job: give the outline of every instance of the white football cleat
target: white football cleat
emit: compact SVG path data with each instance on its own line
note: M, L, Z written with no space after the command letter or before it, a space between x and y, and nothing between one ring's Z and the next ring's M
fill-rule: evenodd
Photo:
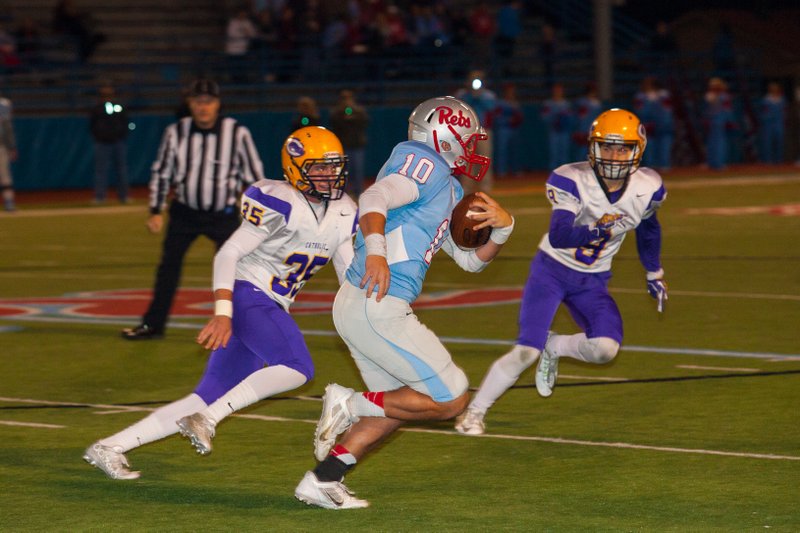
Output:
M354 423L358 421L358 417L352 416L347 406L347 401L354 393L353 389L347 388L334 383L326 385L321 416L316 428L314 442L315 456L318 461L323 461L327 456L334 445L338 436L343 433Z
M482 435L485 431L485 425L484 420L485 413L469 408L457 418L455 428L457 432L466 435Z
M347 488L343 482L332 481L326 482L319 481L315 474L311 471L307 471L303 478L295 490L295 497L306 504L334 510L347 509L365 508L369 506L369 502L365 500L356 498L354 493Z
M559 358L545 347L540 356L535 375L535 382L538 393L543 397L548 397L552 394L558 375L558 362Z
M91 465L103 471L106 475L112 479L125 480L136 479L140 477L140 472L129 470L129 464L124 454L121 447L110 447L101 445L98 441L86 449L83 459Z
M206 455L212 452L212 447L211 441L215 434L215 424L208 418L199 412L192 415L184 417L176 422L178 426L181 435L189 438L192 445L200 455Z

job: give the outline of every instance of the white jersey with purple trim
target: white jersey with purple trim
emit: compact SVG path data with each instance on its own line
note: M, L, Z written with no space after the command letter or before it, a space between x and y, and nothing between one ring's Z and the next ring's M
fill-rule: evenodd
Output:
M613 222L610 238L602 238L586 246L578 248L556 248L551 245L548 232L541 240L539 248L560 263L577 271L597 273L610 270L613 257L619 250L627 232L636 228L642 220L650 217L667 197L661 177L655 170L642 166L630 176L627 186L619 199L615 203L610 202L588 162L566 164L557 168L549 177L546 186L547 196L554 210L562 209L574 213L576 226L599 224Z
M236 268L236 278L251 282L287 310L302 287L313 275L333 258L337 273L341 281L353 255L352 238L357 229L357 205L348 195L328 203L327 210L323 211L321 205L317 215L304 195L286 181L261 180L248 188L242 196L241 211L243 217L242 228L259 234L263 239L260 245L253 251L240 259Z

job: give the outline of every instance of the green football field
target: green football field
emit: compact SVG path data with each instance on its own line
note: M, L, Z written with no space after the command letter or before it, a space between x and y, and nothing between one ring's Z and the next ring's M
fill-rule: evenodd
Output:
M146 233L144 200L132 206L97 207L74 201L23 204L19 212L0 219L0 531L800 531L800 250L800 173L760 173L754 169L732 175L666 177L669 197L659 215L664 231L663 260L671 293L662 317L648 295L632 236L615 260L611 287L625 320L625 343L614 363L597 367L562 359L558 387L548 400L536 395L531 370L489 411L486 436L469 438L455 433L450 422L409 425L348 475L347 486L372 503L369 509L336 512L308 507L293 498L294 488L306 470L313 468L312 438L325 384L334 381L360 390L360 379L342 342L335 335L330 315L299 303L297 316L317 365L317 377L303 388L260 403L219 425L212 455L198 457L185 439L175 436L127 453L133 469L143 472L137 481L112 481L80 459L86 446L135 422L157 406L190 393L201 375L208 354L192 341L209 308L212 245L198 241L187 258L182 285L201 297L175 315L165 340L133 343L119 339L119 328L136 323L151 289L161 238ZM483 274L465 274L443 253L434 261L426 285L419 318L441 336L476 388L491 362L505 352L516 337L517 295L550 213L540 183L518 182L500 187L495 196L517 216L517 229L500 257ZM304 290L325 301L337 287L331 267L311 281ZM578 331L567 313L560 311L553 328L560 332ZM470 290L455 307L444 304Z

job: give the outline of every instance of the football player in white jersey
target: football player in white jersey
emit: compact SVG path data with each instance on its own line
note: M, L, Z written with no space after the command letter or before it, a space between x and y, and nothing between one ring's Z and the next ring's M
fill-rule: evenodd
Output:
M553 207L549 231L541 240L523 292L519 318L519 335L514 348L493 363L465 413L456 423L457 432L470 435L482 434L485 430L484 415L501 395L515 383L523 371L539 360L535 377L536 387L542 397L550 396L556 381L559 357L569 357L595 364L607 363L615 357L623 338L622 317L607 288L611 273L611 263L628 231L635 230L638 253L645 270L648 291L658 302L658 311L662 310L668 292L660 259L661 229L655 213L667 196L659 173L639 165L647 143L644 127L633 113L620 109L611 109L599 115L590 127L588 162L578 162L560 166L551 173L546 185L547 196ZM548 331L560 303L565 305L584 334L561 335Z
M489 241L476 249L462 250L455 245L448 229L453 208L464 195L458 176L481 180L490 160L477 154L478 142L487 139L473 108L453 97L440 97L423 101L409 117L409 140L397 145L377 176L376 183L359 198L360 228L356 236L355 257L334 302L333 316L336 329L347 344L369 392L358 392L337 384L328 384L315 436L315 456L320 462L314 470L307 472L295 490L295 497L311 505L332 509L367 507L368 501L356 498L342 482L345 473L406 421L449 419L461 413L468 403L468 380L436 335L419 322L410 305L418 296L433 255L441 248L466 271L479 272L497 255L513 229L513 217L487 194L479 193L479 202L486 211L473 217L482 221L479 227L493 227ZM337 437L347 431L338 444Z
M215 255L213 279L215 314L199 334L196 342L213 350L203 376L192 394L158 409L142 420L115 435L99 440L86 450L84 459L114 479L136 479L140 473L131 470L124 454L130 450L181 431L201 455L209 453L217 424L228 415L260 400L301 386L313 377L314 367L302 334L288 311L298 292L315 273L332 259L340 283L354 255L352 239L357 227L357 206L344 192L347 174L346 159L340 141L332 132L320 127L304 127L291 134L282 146L282 163L285 181L260 180L246 190L241 201L242 224Z

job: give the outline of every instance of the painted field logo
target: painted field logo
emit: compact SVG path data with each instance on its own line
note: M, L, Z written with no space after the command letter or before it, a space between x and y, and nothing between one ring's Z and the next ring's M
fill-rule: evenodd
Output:
M105 319L125 319L136 320L143 315L149 305L152 294L150 290L131 289L127 290L97 291L66 294L60 297L47 297L0 299L0 318L43 320L56 318L87 322ZM500 305L520 302L521 288L497 288L474 290L451 291L421 295L414 305L414 309L437 309ZM178 291L172 309L171 318L209 318L214 306L211 291L207 289L183 288ZM301 292L291 309L293 315L330 314L335 295L333 291L306 291Z

